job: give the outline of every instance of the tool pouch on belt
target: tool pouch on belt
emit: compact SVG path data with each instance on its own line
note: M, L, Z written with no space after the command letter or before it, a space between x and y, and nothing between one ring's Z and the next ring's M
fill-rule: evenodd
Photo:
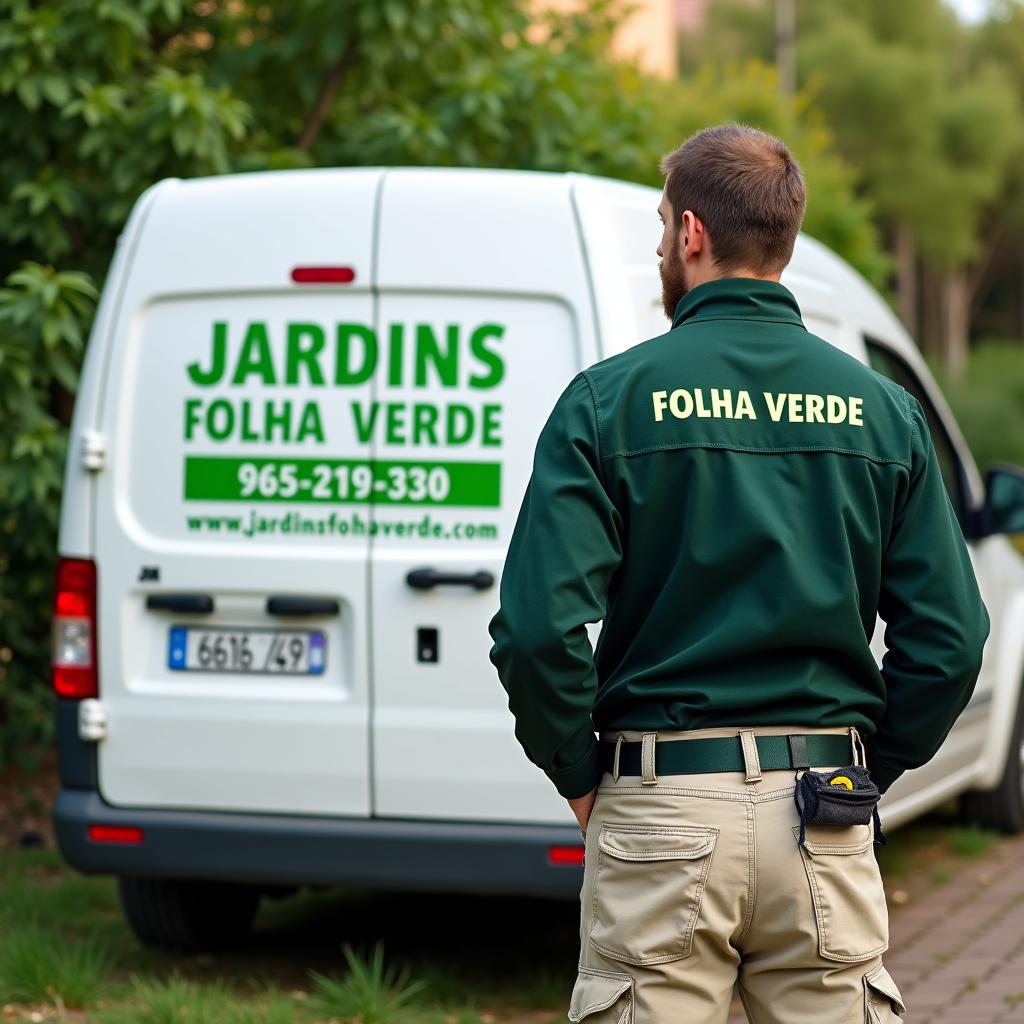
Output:
M808 769L798 776L794 796L800 819L800 845L804 844L806 823L844 826L874 822L877 842L885 846L886 840L882 832L877 810L880 792L870 777L867 768L859 765L848 765L830 772L815 772Z

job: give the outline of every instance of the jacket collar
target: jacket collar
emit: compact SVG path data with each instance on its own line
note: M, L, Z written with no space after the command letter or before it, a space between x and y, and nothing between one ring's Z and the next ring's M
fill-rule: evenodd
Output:
M778 282L748 277L724 277L704 282L689 290L678 302L672 322L673 330L686 322L714 319L749 319L791 323L803 327L801 312L795 296L787 287Z

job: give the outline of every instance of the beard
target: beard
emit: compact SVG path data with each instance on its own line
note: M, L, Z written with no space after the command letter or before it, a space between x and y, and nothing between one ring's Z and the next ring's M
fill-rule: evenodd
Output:
M673 320L677 305L682 298L691 288L686 276L685 266L676 253L676 248L674 244L668 250L668 254L659 264L659 269L662 285L662 301L665 314L669 321Z

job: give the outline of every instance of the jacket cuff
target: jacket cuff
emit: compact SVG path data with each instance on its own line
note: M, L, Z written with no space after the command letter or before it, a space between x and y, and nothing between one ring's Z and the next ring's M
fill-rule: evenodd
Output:
M585 755L572 765L557 769L545 770L546 774L555 786L559 794L566 799L573 799L584 796L596 788L603 774L599 762L597 741L591 733L591 742Z
M872 758L869 753L867 766L871 780L875 783L881 793L885 793L892 784L907 770L892 762L885 761L884 759Z

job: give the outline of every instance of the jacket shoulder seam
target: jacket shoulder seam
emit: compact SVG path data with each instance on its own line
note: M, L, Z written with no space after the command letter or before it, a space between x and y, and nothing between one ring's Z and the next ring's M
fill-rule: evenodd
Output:
M825 445L803 445L772 447L745 446L722 442L700 441L677 442L609 453L602 458L609 460L658 451L685 448L719 448L742 452L764 454L785 453L807 451L824 451L859 456L880 464L898 464L909 468L909 461L903 458L880 456L861 450Z
M906 389L902 388L904 396L908 419L910 420L912 431L912 448L915 439L919 444L921 439L918 434L916 422L910 402L910 396Z
M581 370L579 374L587 383L594 409L597 447L598 461L602 468L602 481L607 487L607 483L603 478L603 463L605 459L603 454L602 423L600 403L595 385L586 370Z

